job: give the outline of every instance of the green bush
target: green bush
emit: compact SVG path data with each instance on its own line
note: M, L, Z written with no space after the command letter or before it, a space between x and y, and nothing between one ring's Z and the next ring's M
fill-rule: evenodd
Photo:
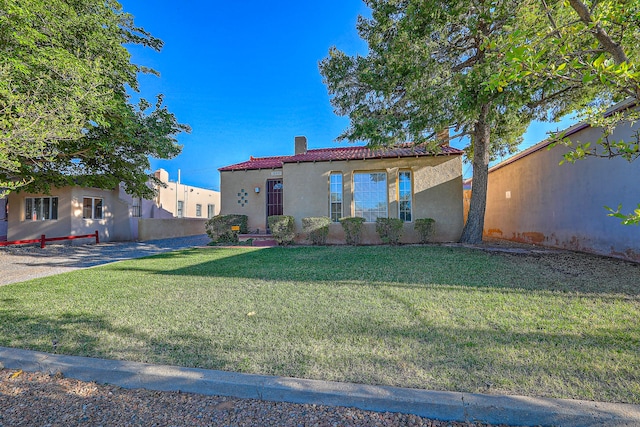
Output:
M268 216L268 225L272 235L278 244L285 246L292 243L295 237L295 230L294 217L285 215Z
M232 214L227 215L218 215L211 218L205 223L205 229L208 236L216 243L238 243L238 234L243 234L247 233L247 226L248 218L246 215ZM231 230L233 226L239 226L241 230L237 231Z
M315 245L325 245L329 232L329 226L331 222L330 217L308 217L302 219L303 231L308 234L308 239Z
M414 229L419 233L420 237L420 242L425 243L429 242L435 231L435 220L431 218L424 218L420 219L416 219L414 223Z
M341 218L339 220L345 232L346 243L352 245L357 245L360 243L363 224L365 222L365 218L359 217L347 217Z
M398 218L376 218L376 231L383 242L387 244L396 245L398 244L403 231L403 222Z

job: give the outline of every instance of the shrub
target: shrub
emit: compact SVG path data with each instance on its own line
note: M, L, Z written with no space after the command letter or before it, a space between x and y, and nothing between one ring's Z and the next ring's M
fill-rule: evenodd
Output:
M295 236L295 228L293 216L281 215L268 216L268 225L272 235L278 244L285 246L292 243Z
M398 218L376 218L376 231L383 242L387 244L396 245L398 244L403 230L403 222Z
M205 223L205 229L208 236L216 243L238 243L238 233L247 233L247 224L248 218L246 215L232 214L227 215L218 215L211 218ZM238 226L240 227L239 231L233 231L232 226Z
M419 233L420 237L420 242L425 243L429 242L431 238L435 231L435 220L431 218L423 218L421 219L416 219L414 223L414 229Z
M361 239L361 234L363 223L365 222L365 218L359 217L346 217L344 218L340 218L339 220L345 232L346 243L352 245L358 245Z
M330 217L308 217L302 219L303 231L308 234L308 239L315 245L325 245L329 232L329 226L331 222Z

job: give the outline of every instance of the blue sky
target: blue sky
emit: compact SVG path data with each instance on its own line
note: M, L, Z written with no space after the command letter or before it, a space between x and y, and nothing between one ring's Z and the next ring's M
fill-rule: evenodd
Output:
M330 47L335 46L349 54L366 54L366 44L357 36L356 25L358 15L367 15L368 10L361 0L326 0L315 2L282 0L270 2L256 1L213 1L121 0L122 8L134 16L134 22L165 42L161 53L137 47L130 48L134 63L151 67L160 72L161 76L142 75L139 79L141 95L152 101L157 93L164 94L166 104L181 122L192 126L192 134L182 134L177 138L184 147L181 155L169 161L152 160L152 169L161 167L169 171L171 181L176 179L180 168L182 183L219 190L218 168L246 160L251 156L258 157L293 154L295 135L306 135L310 148L318 148L345 145L334 140L348 125L348 120L334 114L317 65L327 54ZM566 123L533 125L525 137L524 148L546 138L546 130L566 127ZM465 176L471 176L471 165L464 165Z

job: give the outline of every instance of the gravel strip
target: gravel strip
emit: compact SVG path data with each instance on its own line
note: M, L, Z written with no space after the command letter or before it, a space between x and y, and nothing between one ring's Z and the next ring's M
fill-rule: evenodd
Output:
M452 422L432 420L409 414L381 413L350 408L286 403L172 392L162 392L139 389L133 390L64 378L60 375L53 375L4 369L0 371L0 426L192 426L371 426L490 427L490 424Z
M96 244L73 245L69 244L61 244L47 245L43 250L37 245L20 245L0 247L0 286L75 270L109 263L117 261L153 255L165 252L207 245L210 241L207 235L192 236L139 242L111 242Z

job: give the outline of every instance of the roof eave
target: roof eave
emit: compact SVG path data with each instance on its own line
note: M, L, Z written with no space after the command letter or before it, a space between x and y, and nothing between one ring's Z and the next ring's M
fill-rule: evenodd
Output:
M554 142L550 140L546 139L505 160L490 168L489 168L488 172L492 172L508 165L520 159L530 155L547 147ZM616 113L632 108L637 107L639 104L637 100L627 99L615 105L605 112L604 117L608 117ZM587 128L592 127L587 123L582 122L573 125L558 133L563 133L565 138L569 137Z

